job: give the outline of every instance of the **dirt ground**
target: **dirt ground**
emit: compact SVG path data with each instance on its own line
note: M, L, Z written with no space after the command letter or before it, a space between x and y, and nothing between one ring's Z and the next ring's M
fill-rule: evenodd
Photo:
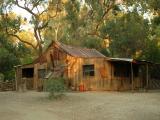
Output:
M73 93L68 93L62 98L58 100L51 100L53 101L47 99L47 93L33 92L34 91L30 92L21 93L13 92L0 92L0 120L160 120L160 92L150 92L146 93L142 92L141 93L121 92L95 92Z

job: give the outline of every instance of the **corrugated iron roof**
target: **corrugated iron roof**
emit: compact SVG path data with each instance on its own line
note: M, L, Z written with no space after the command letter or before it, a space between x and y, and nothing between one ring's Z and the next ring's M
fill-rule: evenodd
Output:
M129 58L109 58L106 60L113 61L118 61L127 62L141 64L147 64L145 63L154 64L152 62L144 60L140 60Z
M110 61L120 61L133 62L134 60L135 59L128 58L109 58Z
M87 58L87 57L92 58L95 57L103 58L107 57L105 56L99 52L95 49L82 48L69 46L70 45L66 45L62 43L57 42L57 45L67 53L71 55L71 56L78 57L83 57Z

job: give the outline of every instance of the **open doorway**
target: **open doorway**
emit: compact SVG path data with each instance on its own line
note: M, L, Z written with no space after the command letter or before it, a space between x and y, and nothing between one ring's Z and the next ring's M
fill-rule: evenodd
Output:
M33 89L33 85L34 75L34 68L23 68L22 71L22 82L26 84L26 88L29 90Z

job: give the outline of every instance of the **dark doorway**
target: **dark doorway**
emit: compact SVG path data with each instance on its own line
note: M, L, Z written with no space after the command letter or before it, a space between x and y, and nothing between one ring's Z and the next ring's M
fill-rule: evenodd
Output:
M33 88L34 74L34 68L23 68L22 71L22 84L26 83L24 84L26 84L26 88L29 90L32 90Z
M22 78L33 78L34 73L34 69L32 68L25 68L23 69L22 70Z

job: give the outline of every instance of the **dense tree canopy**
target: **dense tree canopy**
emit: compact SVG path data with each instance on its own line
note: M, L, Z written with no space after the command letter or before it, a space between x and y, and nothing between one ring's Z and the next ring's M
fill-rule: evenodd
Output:
M12 71L14 65L22 63L28 63L32 61L36 56L41 55L45 48L54 40L65 42L63 43L79 46L93 48L97 49L103 53L108 56L117 57L130 57L140 59L146 59L150 61L159 62L160 60L160 0L4 0L0 2L0 33L0 72L7 71L5 72ZM15 10L15 7L17 7L21 10L23 10L31 16L26 16L18 15ZM7 64L9 66L4 67L3 64ZM29 26L32 26L28 29L25 29Z
M135 58L140 57L141 54L146 47L146 43L148 40L149 28L148 21L143 19L143 17L138 15L139 14L135 12L131 12L126 14L121 17L116 18L109 21L102 27L102 35L107 33L110 37L111 41L110 48L111 51L113 56L120 57L130 57Z

